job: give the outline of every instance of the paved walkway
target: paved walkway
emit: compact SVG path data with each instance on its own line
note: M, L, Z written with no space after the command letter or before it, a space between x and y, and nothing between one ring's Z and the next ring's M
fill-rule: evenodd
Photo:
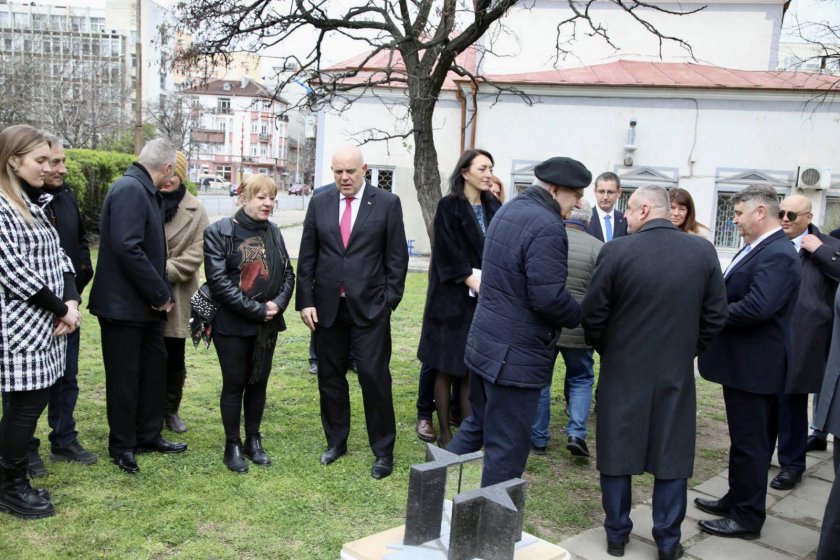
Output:
M760 539L753 541L715 537L699 531L697 520L716 518L697 509L693 503L695 497L718 499L728 490L727 470L689 490L687 515L682 525L682 543L686 552L683 558L701 560L783 560L815 558L823 514L834 476L831 443L826 451L809 453L807 457L807 469L800 483L791 491L781 491L768 487L767 505L768 514ZM649 560L657 558L657 551L652 535L651 502L649 498L632 509L631 516L634 526L630 540L625 550L625 560ZM586 531L558 544L570 552L573 559L598 560L613 559L606 552L606 538L602 526ZM768 482L778 473L778 463L774 458Z

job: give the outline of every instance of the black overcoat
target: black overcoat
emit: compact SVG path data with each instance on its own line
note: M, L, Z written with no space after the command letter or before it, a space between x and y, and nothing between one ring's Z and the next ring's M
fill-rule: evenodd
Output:
M464 354L467 337L478 299L469 295L469 289L462 280L471 274L473 269L480 269L485 236L480 227L473 209L465 198L450 194L442 198L438 204L433 223L434 234L427 295L418 354L418 360L446 374L462 377L467 375L468 371L464 363ZM489 192L482 202L484 221L487 227L501 204Z
M693 359L724 326L727 318L727 305L724 283L715 249L707 240L681 232L666 219L656 219L649 222L633 234L613 240L601 249L592 279L583 302L583 323L587 341L601 354L597 424L597 467L602 474L613 476L635 475L648 472L661 479L689 478L692 474L695 445L696 398Z
M801 277L799 294L792 318L792 328L794 341L786 388L786 393L799 394L819 392L821 386L831 339L833 319L833 301L840 277L840 240L821 233L815 226L811 225L808 232L817 236L824 243L813 253L800 249Z

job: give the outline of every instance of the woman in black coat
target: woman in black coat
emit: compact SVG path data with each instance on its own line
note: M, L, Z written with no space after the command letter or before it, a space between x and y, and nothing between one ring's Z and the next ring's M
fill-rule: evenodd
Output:
M242 455L259 465L269 465L271 460L262 448L260 426L265 406L267 384L278 332L286 329L283 315L292 295L295 277L279 228L268 220L274 205L277 190L273 181L265 176L255 175L247 178L241 185L241 206L232 219L218 220L204 231L205 274L213 299L221 305L212 322L213 339L219 359L223 381L220 399L221 415L226 437L224 464L234 472L245 473L249 468ZM240 439L240 418L244 404L245 446Z
M494 161L491 154L483 150L471 149L462 154L450 178L450 193L439 201L434 220L433 249L428 290L418 354L420 361L438 371L435 382L435 404L440 425L439 445L444 449L452 439L450 428L450 390L453 378L459 378L462 418L470 415L468 399L468 371L464 363L466 339L475 310L481 282L481 260L486 232L501 203L491 194Z

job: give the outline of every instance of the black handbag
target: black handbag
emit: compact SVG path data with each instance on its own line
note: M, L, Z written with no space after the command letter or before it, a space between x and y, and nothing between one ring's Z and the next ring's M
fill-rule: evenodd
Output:
M192 341L196 347L203 338L207 347L209 347L212 339L212 322L216 315L221 305L216 301L213 298L207 283L203 283L193 295L190 300L191 306L190 329Z

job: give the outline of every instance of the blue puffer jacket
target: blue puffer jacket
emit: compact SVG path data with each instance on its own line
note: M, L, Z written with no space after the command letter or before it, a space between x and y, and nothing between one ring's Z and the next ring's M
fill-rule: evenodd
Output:
M495 384L528 388L541 388L550 383L556 354L555 344L559 336L561 327L576 327L581 321L581 309L566 288L568 242L559 206L543 188L532 186L498 211L487 233L483 255L480 297L468 337L465 364L478 375Z

